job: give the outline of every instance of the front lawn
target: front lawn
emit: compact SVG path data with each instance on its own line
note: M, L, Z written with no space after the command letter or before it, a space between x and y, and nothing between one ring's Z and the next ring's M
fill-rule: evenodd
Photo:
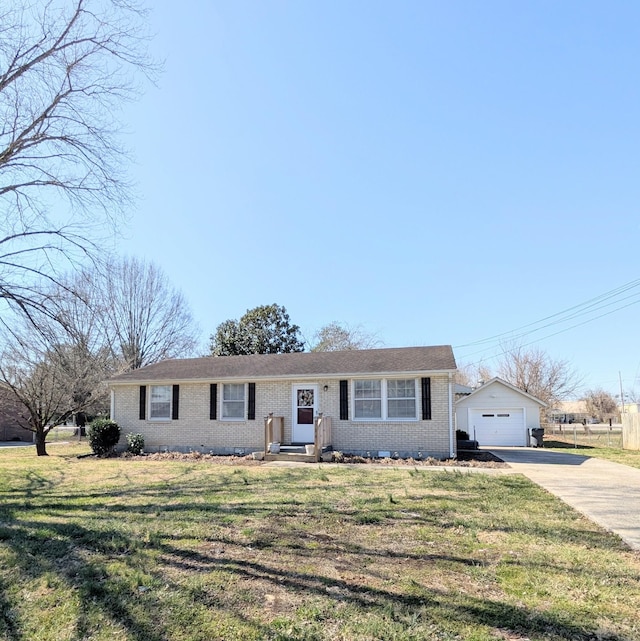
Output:
M49 458L37 458L32 448L0 449L0 639L8 641L85 641L340 640L496 640L580 639L619 641L640 638L640 558L620 542L521 476L442 471L436 468L377 469L372 466L344 467L309 465L294 468L238 467L201 462L76 458L83 445L51 445Z

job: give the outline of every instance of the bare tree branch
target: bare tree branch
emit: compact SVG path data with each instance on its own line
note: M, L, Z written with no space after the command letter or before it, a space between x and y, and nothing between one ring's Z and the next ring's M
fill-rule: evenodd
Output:
M511 384L545 402L551 407L559 401L567 398L573 395L581 385L582 381L575 371L567 361L554 359L541 349L537 348L526 349L518 345L504 346L503 356L498 365L498 375Z
M587 411L591 417L603 422L608 419L612 419L618 414L618 409L616 400L612 394L601 388L596 388L587 390L584 395L584 399Z
M120 141L121 125L119 119L121 104L138 96L140 74L152 79L158 70L147 55L146 10L131 0L48 0L44 3L27 0L2 0L0 14L0 297L22 308L29 305L29 282L43 275L53 280L75 263L78 255L91 253L94 240L119 224L132 202L131 189L126 174L129 156Z
M66 288L57 274L61 264L72 266L83 257L90 256L94 248L93 243L70 229L63 229L28 231L0 238L0 299L29 317L33 310L48 316L49 307L42 295L42 282L48 282L50 286L55 285ZM0 316L0 324L6 324L6 314Z
M160 360L193 355L198 343L199 332L182 293L170 286L166 277L158 267L135 258L118 258L110 260L101 270L96 269L88 275L102 311L105 332L109 338L115 357L124 369L136 369Z
M490 368L484 363L480 362L475 364L462 364L458 365L458 369L455 374L455 381L459 384L471 387L476 387L480 384L493 378Z
M382 341L374 334L365 331L361 325L353 326L335 321L324 326L314 334L314 344L311 348L311 352L352 350L373 349L382 345Z
M79 411L106 411L107 390L104 381L114 368L111 352L101 331L99 313L83 299L81 290L75 292L68 288L49 286L40 293L38 302L27 309L28 314L14 316L11 323L3 323L0 359L0 383L10 390L24 411L17 421L25 429L34 433L37 455L46 455L46 437L52 429ZM46 313L38 311L46 308Z

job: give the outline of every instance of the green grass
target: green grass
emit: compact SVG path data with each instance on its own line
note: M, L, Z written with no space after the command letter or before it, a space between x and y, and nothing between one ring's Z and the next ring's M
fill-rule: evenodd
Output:
M640 639L640 559L619 541L519 475L470 474L418 468L385 469L306 466L294 468L236 467L200 462L76 458L86 447L73 444L51 446L49 458L36 458L32 448L0 449L0 639L8 641L91 641L334 640L523 640L598 639L614 641Z
M599 444L595 443L589 444L574 443L568 436L564 439L555 434L554 436L545 438L544 445L545 449L564 452L576 452L583 456L587 456L596 458L600 458L638 468L640 468L640 451L624 450L617 447L609 447L605 444Z

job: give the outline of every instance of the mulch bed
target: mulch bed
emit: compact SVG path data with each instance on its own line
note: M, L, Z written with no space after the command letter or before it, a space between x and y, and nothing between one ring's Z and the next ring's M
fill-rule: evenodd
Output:
M372 458L335 452L332 463L358 464L388 466L440 466L463 467L480 467L497 468L508 467L508 465L490 453L479 451L460 452L458 458L442 460L430 457L425 459L377 458ZM263 465L264 461L256 460L251 456L225 456L209 454L194 451L189 453L173 452L165 452L144 454L140 456L135 456L125 452L117 455L124 458L163 461L169 460L199 462L233 466L258 466Z
M509 467L505 462L488 452L475 451L473 452L460 452L458 459L445 459L443 460L430 457L423 459L418 459L410 458L406 459L396 458L370 458L344 454L338 457L334 462L353 464L367 464L389 466L440 466L463 467L483 467L494 468Z

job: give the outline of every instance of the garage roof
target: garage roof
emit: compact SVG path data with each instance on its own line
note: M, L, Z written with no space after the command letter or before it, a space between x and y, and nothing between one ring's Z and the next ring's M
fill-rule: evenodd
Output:
M475 389L468 395L455 402L460 403L466 401L474 395L492 385L498 383L520 394L537 403L543 407L548 407L547 403L513 385L498 377L497 376Z

